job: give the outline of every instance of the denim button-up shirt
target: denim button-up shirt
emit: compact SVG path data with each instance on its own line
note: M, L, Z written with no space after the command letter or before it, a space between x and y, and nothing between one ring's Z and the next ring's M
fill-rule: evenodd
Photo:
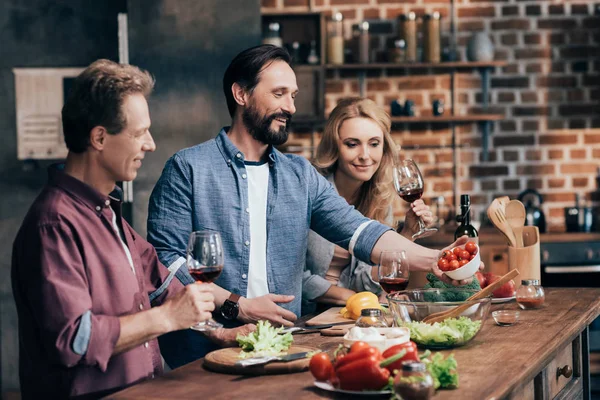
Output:
M230 140L227 135L228 128L223 128L215 139L178 152L167 163L150 199L148 222L148 239L155 247L161 261L185 284L194 282L186 268L179 268L184 262L187 242L190 232L205 229L215 230L221 233L225 257L225 264L222 274L215 283L232 292L245 296L247 291L250 247L250 220L248 212L248 187L243 155ZM350 250L358 258L369 262L373 245L389 227L364 217L344 200L327 180L319 174L305 158L282 153L271 147L267 153L270 170L267 204L267 281L270 293L295 295L295 300L282 306L300 316L302 281L309 229L313 230L328 240Z

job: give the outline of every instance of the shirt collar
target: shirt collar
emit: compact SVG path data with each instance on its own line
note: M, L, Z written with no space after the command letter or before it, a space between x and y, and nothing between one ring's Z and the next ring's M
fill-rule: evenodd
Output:
M243 165L244 159L244 155L233 143L230 139L227 134L230 128L229 126L222 128L218 135L216 139L217 143L222 150L222 154L229 165L234 161L240 161ZM273 166L277 160L277 150L271 145L269 145L267 150L269 166Z
M107 196L102 194L92 187L72 176L64 172L64 163L52 164L48 169L49 184L60 188L64 190L81 201L99 214L101 213L103 209L113 205L113 207L120 205L121 201L119 196L120 190L116 185L111 195Z

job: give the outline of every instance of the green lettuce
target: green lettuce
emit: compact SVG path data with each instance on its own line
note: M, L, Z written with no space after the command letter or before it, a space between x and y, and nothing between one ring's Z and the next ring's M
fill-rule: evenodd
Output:
M459 376L457 370L457 362L452 353L445 359L442 353L435 353L430 357L431 353L428 349L420 358L427 368L434 381L434 387L437 391L438 388L453 389L458 387L459 383Z
M276 356L286 354L293 341L292 333L280 334L284 327L276 328L272 327L269 321L258 321L256 330L245 336L239 334L235 337L242 349L238 358L244 358L270 356Z
M458 318L450 318L441 322L437 322L431 325L423 322L413 321L404 323L404 325L410 329L411 340L424 346L450 346L467 342L478 332L481 326L481 321L474 321L466 317L462 316Z

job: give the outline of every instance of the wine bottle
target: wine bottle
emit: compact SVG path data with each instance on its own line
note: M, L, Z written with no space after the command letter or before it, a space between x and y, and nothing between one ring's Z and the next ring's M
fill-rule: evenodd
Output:
M462 194L461 197L461 214L456 216L456 220L460 223L454 234L454 238L455 240L462 236L466 235L473 238L478 237L478 233L476 229L470 224L470 196Z

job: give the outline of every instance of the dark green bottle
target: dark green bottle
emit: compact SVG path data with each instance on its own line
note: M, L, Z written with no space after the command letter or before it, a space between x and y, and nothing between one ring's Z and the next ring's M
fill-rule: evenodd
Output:
M478 233L476 229L470 224L470 206L471 204L469 195L461 195L461 214L456 217L457 222L460 224L453 235L455 240L462 236L466 235L469 237L478 237Z

